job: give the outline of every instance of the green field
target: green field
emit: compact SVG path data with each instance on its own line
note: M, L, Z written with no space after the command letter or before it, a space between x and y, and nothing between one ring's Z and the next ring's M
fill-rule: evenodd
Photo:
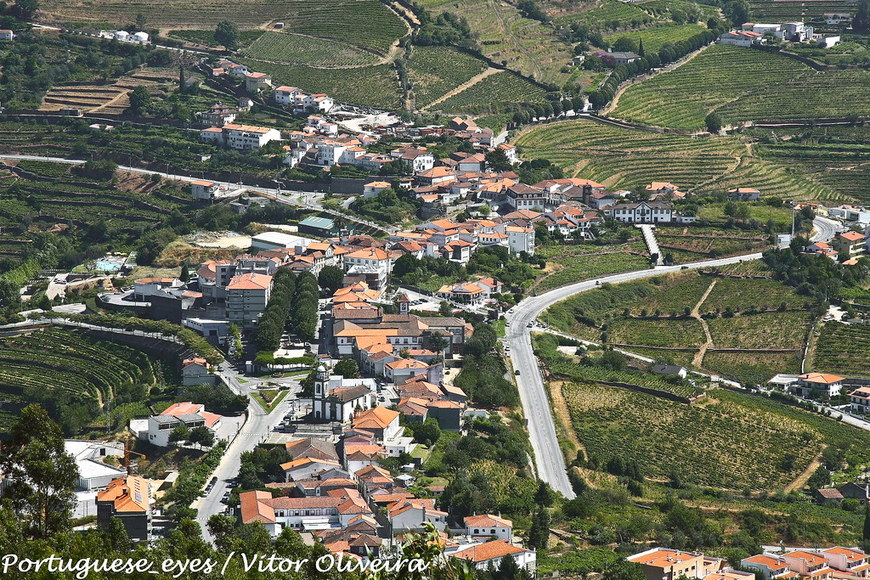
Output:
M327 93L339 102L343 102L389 109L396 109L400 102L398 84L393 66L388 64L344 69L325 69L308 66L289 66L246 58L239 61L258 71L270 74L277 83L301 88L306 91Z
M146 27L189 28L213 28L222 20L230 19L241 28L256 28L272 21L280 19L297 10L300 5L307 5L297 0L265 0L218 1L206 3L199 3L188 0L161 0L158 10L150 0L100 0L84 3L67 0L46 0L40 3L40 14L43 19L52 22L78 23L84 26L90 25L98 27L106 25L126 26L134 22L137 14L143 14L146 18Z
M512 72L504 71L489 76L472 85L463 91L440 103L436 108L448 113L494 113L503 110L504 106L515 103L536 103L545 101L546 91L524 78Z
M809 312L798 311L788 312L766 312L754 314L747 314L731 317L720 317L707 321L716 348L775 349L791 349L799 352L804 347L806 336L814 318Z
M538 279L533 291L539 293L565 285L601 276L640 269L648 266L649 259L644 246L641 242L603 248L586 244L576 245L543 247L538 250L537 255L544 258L550 265L550 270Z
M675 43L687 39L704 30L705 28L697 24L685 24L681 25L668 25L660 26L629 32L619 33L606 36L606 40L612 44L620 38L625 37L629 38L637 42L643 42L644 50L649 53L656 52L666 43Z
M798 351L786 353L756 352L749 353L728 351L717 351L713 349L706 352L703 362L704 368L711 372L716 373L737 381L744 385L765 385L770 378L779 373L797 374L801 372L801 355Z
M129 399L134 391L144 399L147 395L147 389L155 380L151 362L143 352L122 345L64 330L50 329L39 332L5 339L0 342L0 419L0 431L5 431L16 416L16 410L31 402L37 402L46 407L67 433L74 433L94 419L108 402L122 395Z
M843 200L845 195L794 169L798 164L786 166L760 157L738 137L708 137L694 138L682 135L626 129L588 120L572 120L553 123L529 129L519 135L514 143L523 148L524 159L545 158L564 168L568 175L592 179L611 187L637 188L654 180L669 181L688 191L699 193L715 193L735 187L749 184L760 189L765 195L786 198Z
M383 54L387 53L391 44L408 32L407 27L401 19L384 4L376 0L340 0L333 2L322 0L293 2L293 10L288 11L284 17L284 31L307 35L315 37L333 39L368 48Z
M590 9L563 15L556 15L553 20L558 25L566 26L578 22L592 29L603 29L612 25L610 23L618 23L620 27L632 26L637 27L656 20L649 12L642 9L638 5L612 0L608 0L595 5Z
M214 37L215 30L199 30L186 29L182 30L172 30L168 31L168 36L207 46L217 47L220 46ZM238 43L240 47L247 47L263 35L263 31L258 29L256 30L239 30Z
M812 370L829 372L849 377L870 377L870 326L863 324L847 325L835 322L827 322L822 325L820 333L812 353Z
M440 46L414 46L407 62L408 79L415 99L417 110L422 108L464 83L476 75L486 70L487 66L485 62L452 47Z
M751 49L721 45L715 45L706 49L694 59L672 71L663 73L629 87L621 96L612 116L639 123L682 129L701 129L707 114L715 110L726 124L735 124L747 121L775 121L846 117L851 114L870 115L870 72L861 70L818 72L791 58ZM831 91L837 92L837 99L827 98Z
M378 59L376 54L341 41L329 40L291 33L266 32L242 52L248 57L290 64L314 66L324 68L355 67L376 63Z
M689 405L619 388L586 382L565 385L563 389L575 432L589 453L602 458L619 457L636 460L644 473L650 478L666 478L677 475L686 482L738 490L744 488L778 490L794 479L809 463L822 444L839 445L846 442L867 461L870 433L760 397L716 389L708 390L708 400ZM786 456L794 456L794 462L785 463Z

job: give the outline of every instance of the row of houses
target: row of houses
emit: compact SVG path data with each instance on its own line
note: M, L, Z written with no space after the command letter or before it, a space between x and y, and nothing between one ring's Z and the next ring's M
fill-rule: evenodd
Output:
M726 32L720 36L718 43L723 44L746 47L766 44L768 38L773 38L781 41L798 42L814 42L819 46L826 48L832 47L840 42L840 36L827 36L815 34L812 26L807 25L803 22L787 22L783 23L743 23L739 29Z
M857 264L857 259L867 254L870 243L867 236L858 232L852 231L838 233L832 241L828 242L815 242L807 246L803 249L804 253L823 255L834 260L842 260L847 265L852 265Z
M647 580L675 580L682 577L699 580L752 580L757 575L743 570L751 570L761 575L764 580L782 580L794 578L829 580L833 578L866 578L870 569L867 555L861 549L836 546L832 548L795 550L782 554L763 553L742 559L740 563L741 571L728 567L726 559L706 556L700 553L657 547L631 556L626 559L640 566Z

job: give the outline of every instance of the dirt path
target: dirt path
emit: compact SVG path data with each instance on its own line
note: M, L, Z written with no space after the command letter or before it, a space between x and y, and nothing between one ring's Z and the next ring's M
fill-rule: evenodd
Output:
M601 114L608 115L617 108L620 97L627 89L637 83L651 79L660 74L671 71L694 59L698 55L708 47L704 46L688 55L679 61L670 64L648 75L644 75L641 77L636 77L619 88L615 94L613 99L605 108Z
M823 452L827 445L823 444L821 449L803 472L793 481L784 488L785 493L802 489L813 474L822 464L821 458Z
M464 91L489 76L499 73L504 72L503 70L490 67L483 72L476 75L447 93L443 95L431 103L420 109L422 111L426 111L435 106Z
M710 284L698 302L692 310L690 316L699 321L702 326L706 338L706 342L699 348L698 352L694 355L692 363L696 368L702 368L703 359L707 351L713 344L713 340L707 323L700 315L699 309L709 295L716 284L717 279L714 279Z
M98 112L103 109L113 106L118 103L121 99L129 94L130 90L124 90L107 102L89 111L89 113L93 113Z
M554 381L548 383L551 400L552 408L557 419L561 424L566 437L574 445L576 449L582 450L586 456L585 446L580 441L577 437L571 422L568 406L562 391L563 382ZM569 460L574 458L565 458Z

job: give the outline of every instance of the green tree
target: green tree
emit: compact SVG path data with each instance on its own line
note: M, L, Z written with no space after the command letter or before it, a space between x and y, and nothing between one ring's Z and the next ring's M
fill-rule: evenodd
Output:
M860 34L870 34L870 0L859 0L856 14L852 22L853 32Z
M501 149L494 149L487 153L485 157L487 165L494 171L501 172L510 170L512 166L505 152Z
M182 423L173 428L169 436L169 443L178 443L183 442L189 439L191 432L189 428L184 424Z
M865 516L863 526L862 535L862 539L866 542L870 541L870 503L865 504Z
M16 0L12 8L13 15L22 20L31 20L35 14L39 9L39 5L38 0Z
M439 306L439 314L442 316L452 316L453 312L452 306L446 301L442 301Z
M336 290L337 290L343 287L344 272L341 268L334 266L324 266L318 276L318 284L321 289L328 291L330 295L334 294Z
M237 25L230 21L225 20L218 23L218 24L215 30L214 37L217 42L222 45L228 50L234 50L238 48L238 39L239 33Z
M747 0L733 0L725 4L723 11L730 21L733 26L739 26L746 22L748 22L750 18L750 8Z
M552 506L554 501L552 492L549 486L545 482L541 481L535 494L535 503L540 506L544 507L548 507Z
M423 335L424 343L428 344L428 348L437 353L440 353L446 349L449 345L448 340L439 332L425 331Z
M190 431L188 438L191 443L206 447L211 447L215 441L215 437L213 432L204 426L198 426L191 430Z
M359 375L359 368L357 362L351 358L343 358L335 365L334 370L335 373L345 378L357 378Z
M25 533L34 538L46 538L69 529L71 516L75 501L73 490L78 478L78 470L72 457L65 452L62 431L42 407L32 404L22 409L20 418L12 427L9 440L4 444L0 453L0 470L6 474L8 483L4 490L4 497L9 499L17 516L24 524Z
M638 44L638 48L637 53L639 56L644 57L646 56L645 50L642 39L640 39Z
M139 85L134 88L129 97L130 105L130 111L136 115L141 115L145 113L150 105L151 97L146 87Z
M711 112L706 116L705 121L706 127L708 132L712 134L717 134L721 131L722 127L722 122L720 116L715 112Z

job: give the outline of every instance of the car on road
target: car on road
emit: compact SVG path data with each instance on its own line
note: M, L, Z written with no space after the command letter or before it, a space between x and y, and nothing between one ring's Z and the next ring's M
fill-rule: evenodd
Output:
M520 374L520 370L518 369L516 369L514 373L515 375L519 376Z
M530 322L530 323L527 324L527 328L533 328L534 324Z
M681 270L687 270L688 268L688 266L684 265L682 267L681 265Z

